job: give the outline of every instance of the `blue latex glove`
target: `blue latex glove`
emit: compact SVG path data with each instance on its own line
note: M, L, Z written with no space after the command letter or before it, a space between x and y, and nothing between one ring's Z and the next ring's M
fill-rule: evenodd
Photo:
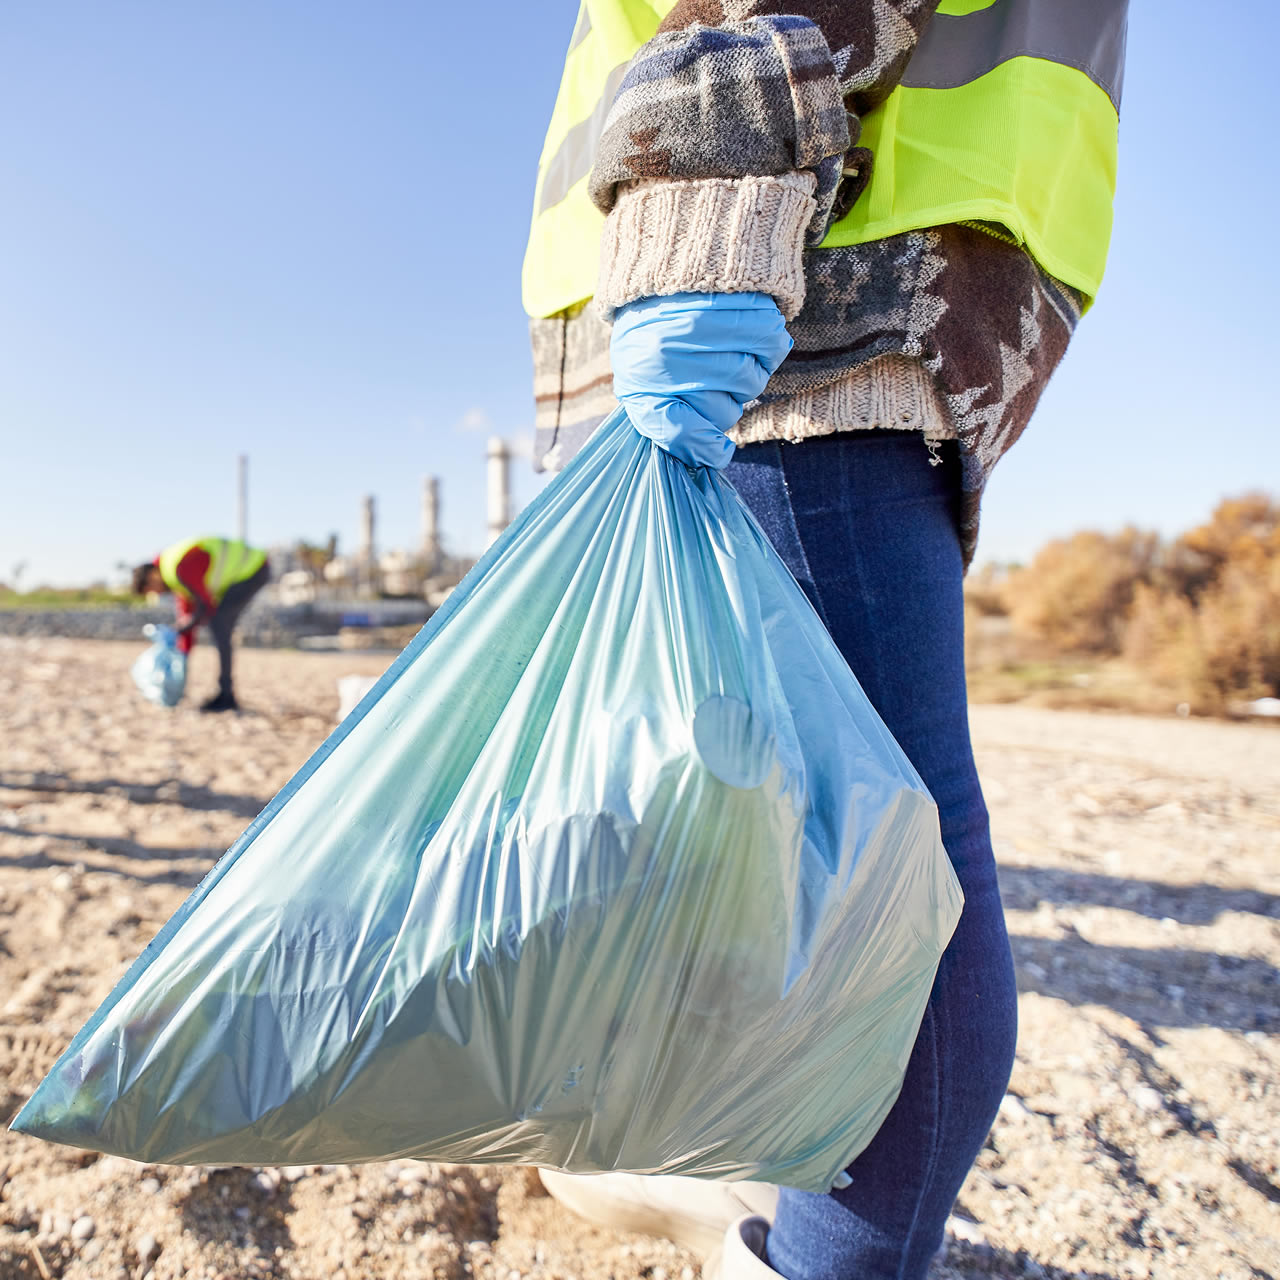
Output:
M615 392L637 430L689 465L722 468L730 461L735 447L726 434L740 419L745 404L758 396L793 345L773 297L760 293L682 293L641 299L617 309L610 346Z

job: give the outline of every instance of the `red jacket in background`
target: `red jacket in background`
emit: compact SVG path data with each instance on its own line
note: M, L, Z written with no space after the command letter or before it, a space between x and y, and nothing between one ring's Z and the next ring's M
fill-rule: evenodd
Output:
M175 569L175 575L188 594L176 593L176 613L179 626L178 647L180 652L189 653L195 642L195 631L200 624L208 621L216 611L217 605L208 590L207 575L212 563L209 553L199 546L194 546L184 554Z

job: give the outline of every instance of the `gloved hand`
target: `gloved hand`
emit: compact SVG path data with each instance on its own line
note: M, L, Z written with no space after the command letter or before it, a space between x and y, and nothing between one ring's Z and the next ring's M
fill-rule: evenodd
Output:
M730 461L735 447L726 434L741 418L744 404L758 396L793 345L773 297L760 293L685 293L639 299L616 310L611 343L614 391L637 430L689 465L722 468Z

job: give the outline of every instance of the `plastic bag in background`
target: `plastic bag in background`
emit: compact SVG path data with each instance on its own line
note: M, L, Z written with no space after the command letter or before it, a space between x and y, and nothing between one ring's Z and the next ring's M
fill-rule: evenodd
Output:
M337 719L340 723L355 709L378 682L378 678L357 674L338 677L336 682L339 701Z
M177 649L177 632L172 627L147 623L142 633L152 640L152 644L141 654L131 667L131 674L136 686L147 700L162 707L171 708L178 704L185 690L188 657Z
M353 1162L400 1157L761 1179L822 1191L871 1137L896 1096L939 958L958 917L962 897L940 842L935 807L798 588L729 484L711 470L690 470L645 440L617 413L501 538L357 708L213 869L78 1035L13 1124L22 1131L147 1162L274 1164Z

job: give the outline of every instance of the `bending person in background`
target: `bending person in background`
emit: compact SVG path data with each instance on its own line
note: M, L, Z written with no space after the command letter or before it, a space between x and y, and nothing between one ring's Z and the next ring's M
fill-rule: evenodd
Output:
M962 916L940 964L899 1097L880 1129L829 1195L666 1177L542 1175L555 1197L593 1221L662 1234L720 1256L703 1275L749 1280L924 1280L955 1198L995 1119L1014 1060L1017 996L986 811L970 745L965 686L962 581L977 539L980 498L992 468L1019 436L1102 278L1111 220L1127 0L649 0L582 0L537 181L523 291L534 343L538 465L558 470L621 398L636 428L689 465L723 468L802 587L887 726L924 779L939 808L942 839L966 896ZM839 1068L824 1087L842 1089Z
M232 680L232 633L246 606L269 580L270 571L266 553L239 540L210 536L187 539L166 549L153 561L136 566L132 582L134 594L171 593L176 597L179 649L189 654L199 626L207 622L219 657L219 691L200 706L202 712L238 711Z

